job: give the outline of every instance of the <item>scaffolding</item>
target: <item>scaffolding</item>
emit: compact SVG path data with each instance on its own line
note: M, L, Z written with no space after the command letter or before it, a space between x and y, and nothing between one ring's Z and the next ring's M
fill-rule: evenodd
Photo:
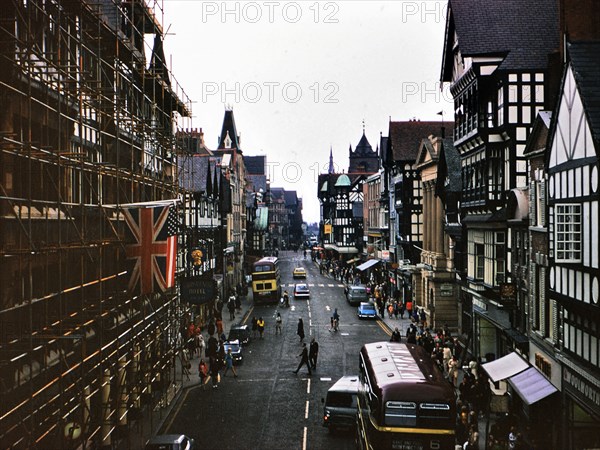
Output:
M0 9L0 399L0 442L4 448L82 448L113 447L126 437L132 422L172 397L180 319L186 312L173 292L137 295L127 291L128 266L124 254L125 225L120 205L177 198L181 190L177 177L177 129L191 126L191 103L168 69L163 50L163 0L6 0Z

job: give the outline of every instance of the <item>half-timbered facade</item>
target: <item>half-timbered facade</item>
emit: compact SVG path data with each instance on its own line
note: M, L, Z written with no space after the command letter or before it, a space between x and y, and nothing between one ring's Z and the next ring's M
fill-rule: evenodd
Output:
M488 0L478 2L475 11L472 2L464 0L450 0L448 8L441 81L450 83L455 109L454 144L460 154L462 178L461 211L466 232L467 268L462 288L461 302L473 312L473 328L462 332L473 335L473 353L477 356L505 355L510 348L528 349L526 336L514 327L511 315L504 304L504 297L511 297L515 283L509 272L512 265L511 228L507 222L507 201L512 189L526 187L527 168L524 150L534 119L549 98L547 69L549 56L558 49L558 10L554 1L542 0L526 3L515 0L500 2ZM501 292L500 286L506 283L512 284Z
M600 438L600 304L600 202L598 153L600 149L600 43L573 43L568 46L568 62L564 72L558 105L554 113L550 136L547 163L548 180L549 302L558 306L562 329L562 348L558 356L562 365L563 425L564 434L562 448L589 448L597 446ZM547 323L552 334L558 331L553 324Z

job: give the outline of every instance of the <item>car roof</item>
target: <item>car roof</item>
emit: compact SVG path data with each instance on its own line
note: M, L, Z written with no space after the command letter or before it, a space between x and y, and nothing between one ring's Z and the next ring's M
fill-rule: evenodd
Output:
M361 302L360 305L360 307L366 307L364 306L372 307L374 310L375 306L375 305L371 303L367 302Z
M223 343L226 345L239 345L240 343L241 342L237 339L233 340L228 340Z
M236 324L235 325L231 325L230 330L230 331L237 330L247 330L249 329L248 325Z
M349 285L349 289L354 290L366 290L366 286L362 285L351 285L350 287Z
M304 287L308 288L308 285L305 283L296 283L295 286L298 287Z
M358 375L348 375L342 377L333 384L329 389L329 391L338 392L349 392L356 393L358 390L359 383L358 379Z

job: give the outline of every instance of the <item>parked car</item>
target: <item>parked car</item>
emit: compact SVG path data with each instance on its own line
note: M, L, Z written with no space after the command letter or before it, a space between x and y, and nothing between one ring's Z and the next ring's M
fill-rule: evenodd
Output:
M296 267L293 271L293 278L295 279L300 278L304 278L304 280L307 276L307 273L305 268L301 267Z
M195 447L194 440L184 435L170 434L166 434L164 435L158 435L153 437L148 440L144 448L146 450L193 450Z
M228 337L228 341L232 341L237 340L243 345L247 345L250 341L251 337L251 331L249 325L236 324L231 326Z
M231 349L232 356L234 365L238 365L243 362L243 358L242 351L243 347L238 340L229 340L224 342L224 346L225 354Z
M369 297L366 286L362 285L348 285L346 292L346 298L349 304L356 306L363 302L369 302Z
M307 284L295 284L294 289L294 298L309 298L310 296L310 292Z
M359 319L377 319L377 313L376 308L374 304L369 302L361 302L357 309L357 315Z
M350 376L343 376L328 390L326 398L320 399L324 405L323 412L323 426L328 428L331 433L337 428L350 428L355 427L357 410L357 398L359 382L357 374Z

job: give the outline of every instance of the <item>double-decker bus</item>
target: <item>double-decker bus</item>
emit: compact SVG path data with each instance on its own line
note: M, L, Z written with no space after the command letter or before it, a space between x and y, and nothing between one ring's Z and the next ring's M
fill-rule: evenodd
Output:
M359 372L359 385L356 434L357 448L373 450L442 450L455 448L456 397L454 389L422 346L392 342L376 342L364 345L360 351Z
M275 257L265 257L254 263L252 267L252 284L254 302L277 303L281 295L279 260Z

